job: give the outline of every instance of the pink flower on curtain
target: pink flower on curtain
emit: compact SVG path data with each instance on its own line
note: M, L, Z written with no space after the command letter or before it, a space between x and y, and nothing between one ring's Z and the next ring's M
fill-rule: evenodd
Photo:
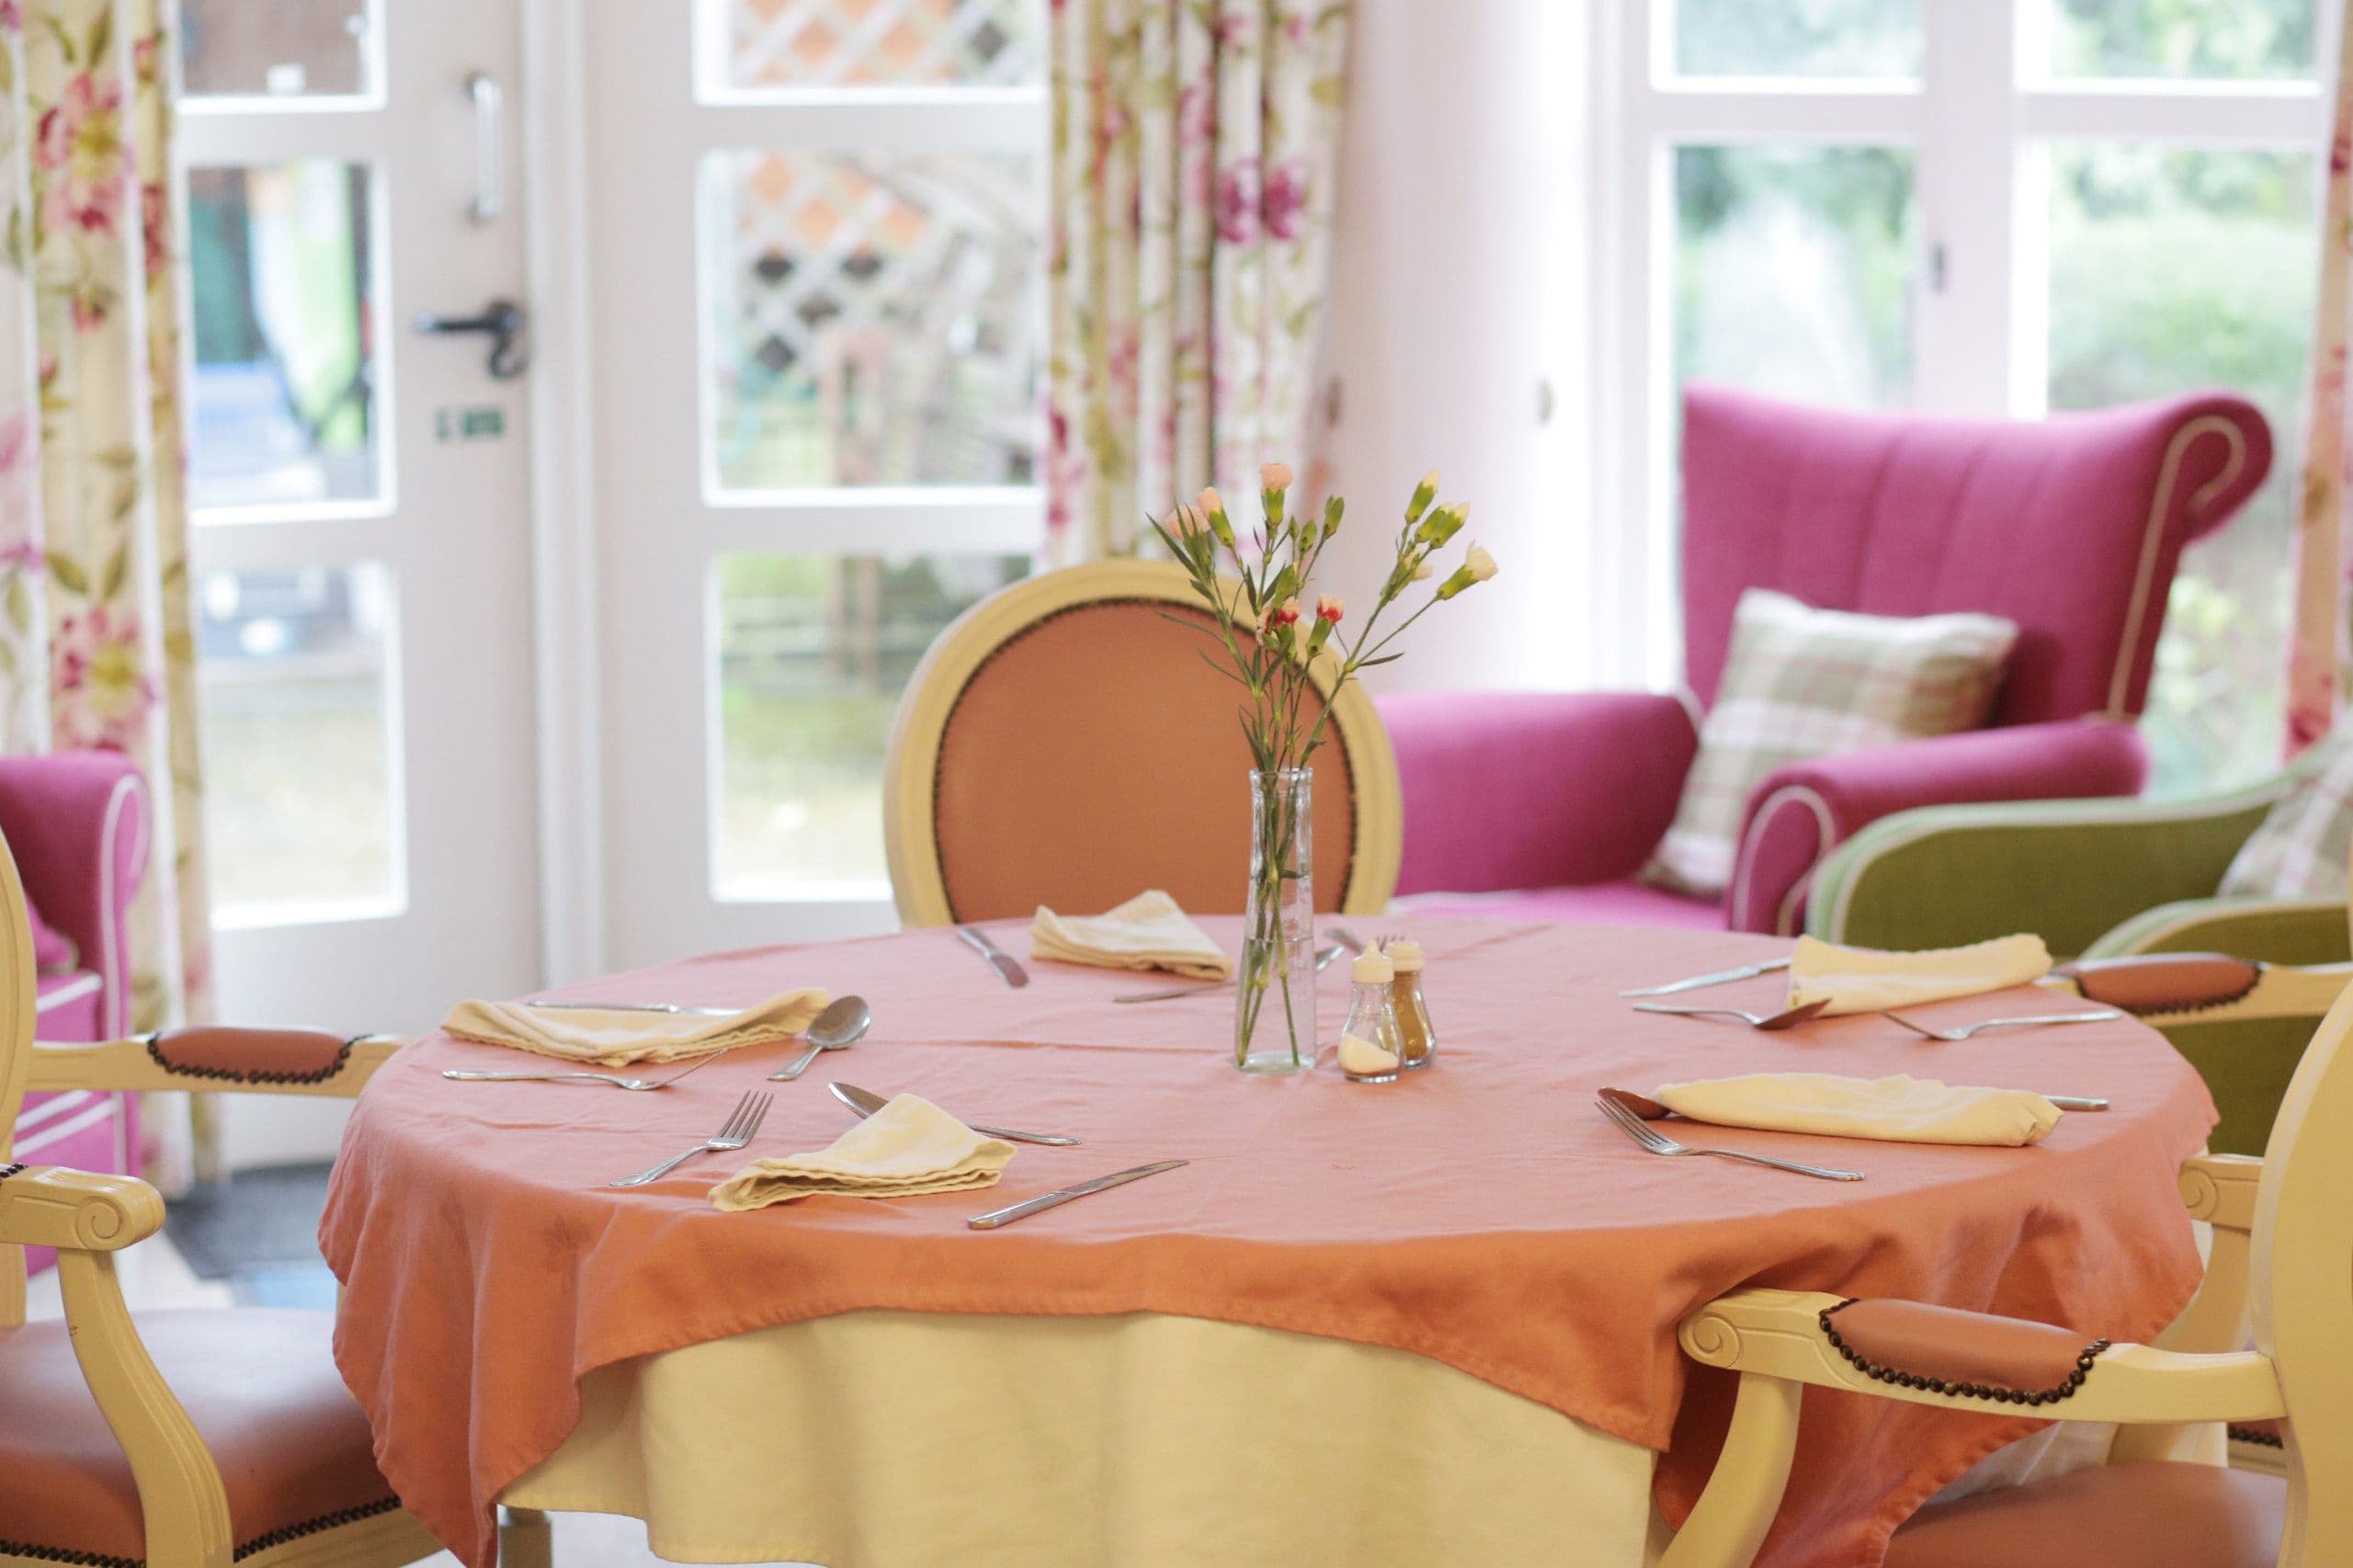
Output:
M52 694L58 741L63 744L130 749L159 693L145 667L137 617L98 605L62 619L52 642Z
M1215 200L1216 223L1220 239L1230 244L1245 244L1255 239L1259 205L1258 166L1254 160L1239 159L1226 166L1218 176Z
M147 182L141 185L141 219L146 277L152 279L165 276L170 261L169 215L165 190L160 182Z
M1268 175L1261 203L1261 216L1268 238L1289 244L1297 238L1307 204L1307 176L1303 165L1295 160L1277 165Z
M35 418L29 409L16 409L0 418L0 565L13 574L29 567L39 569L42 554L36 487L39 452Z
M120 86L113 81L102 83L86 71L72 77L59 101L40 115L34 151L38 164L51 173L43 218L51 229L112 233L119 223L131 169L130 148L122 134Z
M21 32L21 11L18 0L0 0L0 28L11 33Z

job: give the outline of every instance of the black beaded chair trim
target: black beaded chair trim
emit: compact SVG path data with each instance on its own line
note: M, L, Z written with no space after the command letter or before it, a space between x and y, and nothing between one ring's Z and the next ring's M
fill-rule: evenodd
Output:
M2105 1338L2093 1341L2079 1354L2074 1371L2060 1385L2042 1391L2024 1391L1998 1386L1950 1381L1873 1364L1855 1352L1841 1337L1830 1320L1839 1312L1856 1303L1851 1298L1819 1312L1817 1321L1828 1343L1847 1362L1872 1381L1951 1397L1969 1397L2015 1404L2040 1406L2062 1402L2078 1392L2097 1358L2112 1344Z
M160 1032L140 1037L152 1061L165 1071L177 1076L248 1085L302 1085L327 1082L344 1072L354 1046L369 1037L364 1034L345 1040L330 1065L312 1073L278 1073L176 1064L170 1062L162 1054Z
M233 1560L239 1562L289 1542L392 1512L401 1506L398 1497L389 1497L363 1506L337 1511L266 1533L235 1548ZM145 1568L144 1560L78 1551L36 1546L0 1540L0 1556L14 1556L63 1564L70 1568Z
M2237 1426L2230 1426L2226 1427L2227 1437L2232 1441L2272 1449L2284 1449L2284 1436L2278 1432L2261 1430Z
M0 1180L5 1180L20 1173L28 1167L22 1162L0 1165Z

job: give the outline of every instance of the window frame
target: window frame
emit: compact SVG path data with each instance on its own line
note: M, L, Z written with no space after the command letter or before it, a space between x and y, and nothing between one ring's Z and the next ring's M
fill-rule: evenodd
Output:
M1907 147L1915 152L1923 278L1914 296L1912 411L1959 415L2034 417L2048 412L2049 149L2060 142L2096 141L2315 153L2325 168L2341 11L2315 2L2314 72L2302 79L2057 78L2028 52L2041 40L2029 15L2049 0L1919 0L1923 65L1917 80L1680 76L1672 70L1674 0L1610 0L1595 36L1600 211L1592 260L1601 285L1594 324L1605 417L1596 443L1597 572L1616 589L1597 609L1596 667L1608 684L1670 687L1682 682L1674 455L1677 424L1674 369L1675 148L1690 144L1803 143ZM2283 431L2279 462L2294 460Z

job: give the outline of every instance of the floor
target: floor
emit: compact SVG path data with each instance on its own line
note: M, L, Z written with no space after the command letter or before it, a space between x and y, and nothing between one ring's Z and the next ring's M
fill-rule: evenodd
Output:
M118 1276L133 1310L232 1305L235 1289L228 1280L209 1281L199 1278L165 1235L159 1235L118 1255ZM551 1517L555 1568L646 1568L664 1562L646 1550L643 1527L635 1519L585 1515L561 1515ZM28 1293L30 1317L52 1318L63 1314L53 1270L33 1278ZM457 1559L446 1553L426 1560L426 1568L460 1568Z

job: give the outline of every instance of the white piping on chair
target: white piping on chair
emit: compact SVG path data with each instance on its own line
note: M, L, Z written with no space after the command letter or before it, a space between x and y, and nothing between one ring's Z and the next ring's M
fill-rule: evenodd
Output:
M71 1119L18 1142L13 1157L19 1159L62 1142L74 1134L108 1119L116 1114L114 1096L108 1096Z
M102 1004L100 1023L103 1038L119 1038L127 1032L126 1012L131 978L120 969L121 957L117 936L118 917L112 903L118 884L115 848L120 814L130 798L143 790L143 780L133 772L119 778L109 794L103 824L99 869L102 917L103 975L119 984L108 983ZM142 815L133 850L134 862L144 858L151 831L147 818Z
M74 982L38 997L36 1003L37 1015L88 994L102 983L101 976L95 972L85 971Z
M53 1120L97 1099L99 1096L95 1091L69 1090L53 1095L40 1105L23 1111L18 1117L15 1126L20 1138L44 1122Z
M2238 478L2246 462L2246 437L2235 422L2219 415L2205 415L2184 425L2168 443L2146 525L2124 632L2119 646L2104 717L2130 721L2125 704L2139 637L2149 614L2157 559L2174 490L2179 482L2179 470L2190 444L2208 432L2222 435L2230 449L2230 460L2222 472L2189 498L2189 507L2193 512Z
M1836 839L1835 818L1824 796L1808 785L1791 785L1776 790L1758 804L1740 850L1727 902L1734 914L1743 911L1753 875L1756 854L1774 813L1785 805L1802 806L1813 814L1819 836L1812 865L1818 865ZM1790 935L1790 920L1796 903L1811 884L1813 866L1809 866L1784 897L1776 914L1775 934Z

